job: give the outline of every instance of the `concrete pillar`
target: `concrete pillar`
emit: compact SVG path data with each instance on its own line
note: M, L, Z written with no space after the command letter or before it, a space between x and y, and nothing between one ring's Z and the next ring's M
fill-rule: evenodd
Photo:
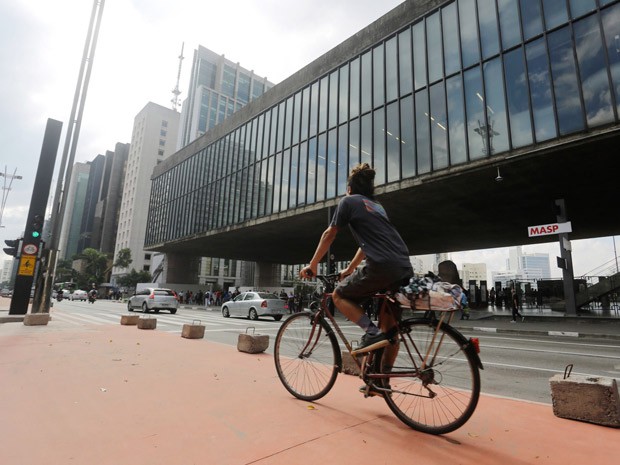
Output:
M257 262L256 265L254 279L254 289L260 289L266 287L281 287L281 266L277 264L261 262Z
M166 283L191 284L198 284L200 257L190 255L167 253L166 256L166 265L167 269L166 278Z

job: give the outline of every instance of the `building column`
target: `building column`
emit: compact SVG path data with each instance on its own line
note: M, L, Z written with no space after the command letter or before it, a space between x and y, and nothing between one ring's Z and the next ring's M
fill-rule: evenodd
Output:
M256 289L271 287L281 287L281 266L277 264L261 262L256 263L254 278L254 283L253 287Z
M166 283L177 284L199 284L199 279L200 257L190 255L167 253L166 256Z

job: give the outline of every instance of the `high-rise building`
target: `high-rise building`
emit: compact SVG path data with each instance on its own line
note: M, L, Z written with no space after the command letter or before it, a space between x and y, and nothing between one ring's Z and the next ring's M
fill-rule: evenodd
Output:
M522 257L522 271L528 281L535 281L543 279L550 279L551 277L549 254L545 253L536 253L534 254L524 254Z
M188 93L188 98L184 101L181 116L180 135L178 139L177 150L185 146L230 116L236 111L271 88L274 84L248 70L203 46L199 46L194 52L192 68Z
M135 116L131 142L128 152L122 194L118 192L117 198L121 198L118 218L118 226L115 238L114 257L116 258L120 249L130 249L132 261L128 269L113 267L111 282L114 283L116 277L128 273L132 268L138 271L148 271L152 273L152 253L143 250L151 185L150 178L154 167L175 151L177 139L180 113L154 103L150 102Z
M463 263L461 271L460 276L464 285L470 281L475 281L479 283L487 280L487 267L485 263Z
M58 257L61 259L71 259L74 255L78 253L78 242L80 238L80 230L83 216L90 170L92 164L79 162L74 164L68 190L67 195L71 202L67 202L59 242L59 248Z

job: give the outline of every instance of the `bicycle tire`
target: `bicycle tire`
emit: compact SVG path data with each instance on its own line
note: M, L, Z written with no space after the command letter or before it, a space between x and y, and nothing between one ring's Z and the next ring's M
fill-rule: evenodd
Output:
M320 319L313 334L313 319L310 313L303 312L292 316L283 323L276 336L274 348L274 358L277 374L284 387L295 397L307 401L313 401L323 397L330 391L336 380L339 370L339 347L334 335L329 326L324 320ZM310 352L302 353L307 346L312 348Z
M443 434L451 432L464 425L472 415L478 403L480 391L480 376L478 362L475 355L465 349L468 341L459 331L443 323L438 332L436 341L443 337L442 344L435 360L419 376L407 377L392 377L382 380L381 386L391 388L391 393L384 395L384 399L394 414L402 421L415 430L431 434ZM420 319L401 322L401 328L398 355L394 364L393 373L409 371L421 366L423 356L427 351L439 322L435 320ZM376 353L374 370L381 373L382 353ZM436 394L433 398L425 384Z

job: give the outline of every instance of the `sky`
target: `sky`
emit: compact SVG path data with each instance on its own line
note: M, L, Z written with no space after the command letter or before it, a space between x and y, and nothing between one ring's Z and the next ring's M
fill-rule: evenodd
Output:
M150 101L171 107L172 91L176 86L181 48L184 43L184 56L179 83L181 101L186 97L193 52L200 44L277 84L400 4L400 0L238 0L199 2L192 0L106 0L76 153L75 162L86 162L114 148L116 142L129 143L135 115ZM15 239L23 233L47 119L52 118L64 123L57 160L60 165L67 123L71 110L93 2L86 0L0 0L0 61L3 70L0 74L0 172L23 177L14 180L8 191L8 178L0 178L0 195L6 196L6 205L1 220L0 239ZM612 237L573 242L574 274L582 275L615 258ZM506 270L507 248L455 253L451 256L457 264L486 262L488 270ZM558 277L562 275L555 265L555 256L560 254L558 244L527 245L527 234L523 235L524 253L550 253L552 276ZM56 175L50 190L50 206L56 187ZM0 250L0 260L7 258Z

